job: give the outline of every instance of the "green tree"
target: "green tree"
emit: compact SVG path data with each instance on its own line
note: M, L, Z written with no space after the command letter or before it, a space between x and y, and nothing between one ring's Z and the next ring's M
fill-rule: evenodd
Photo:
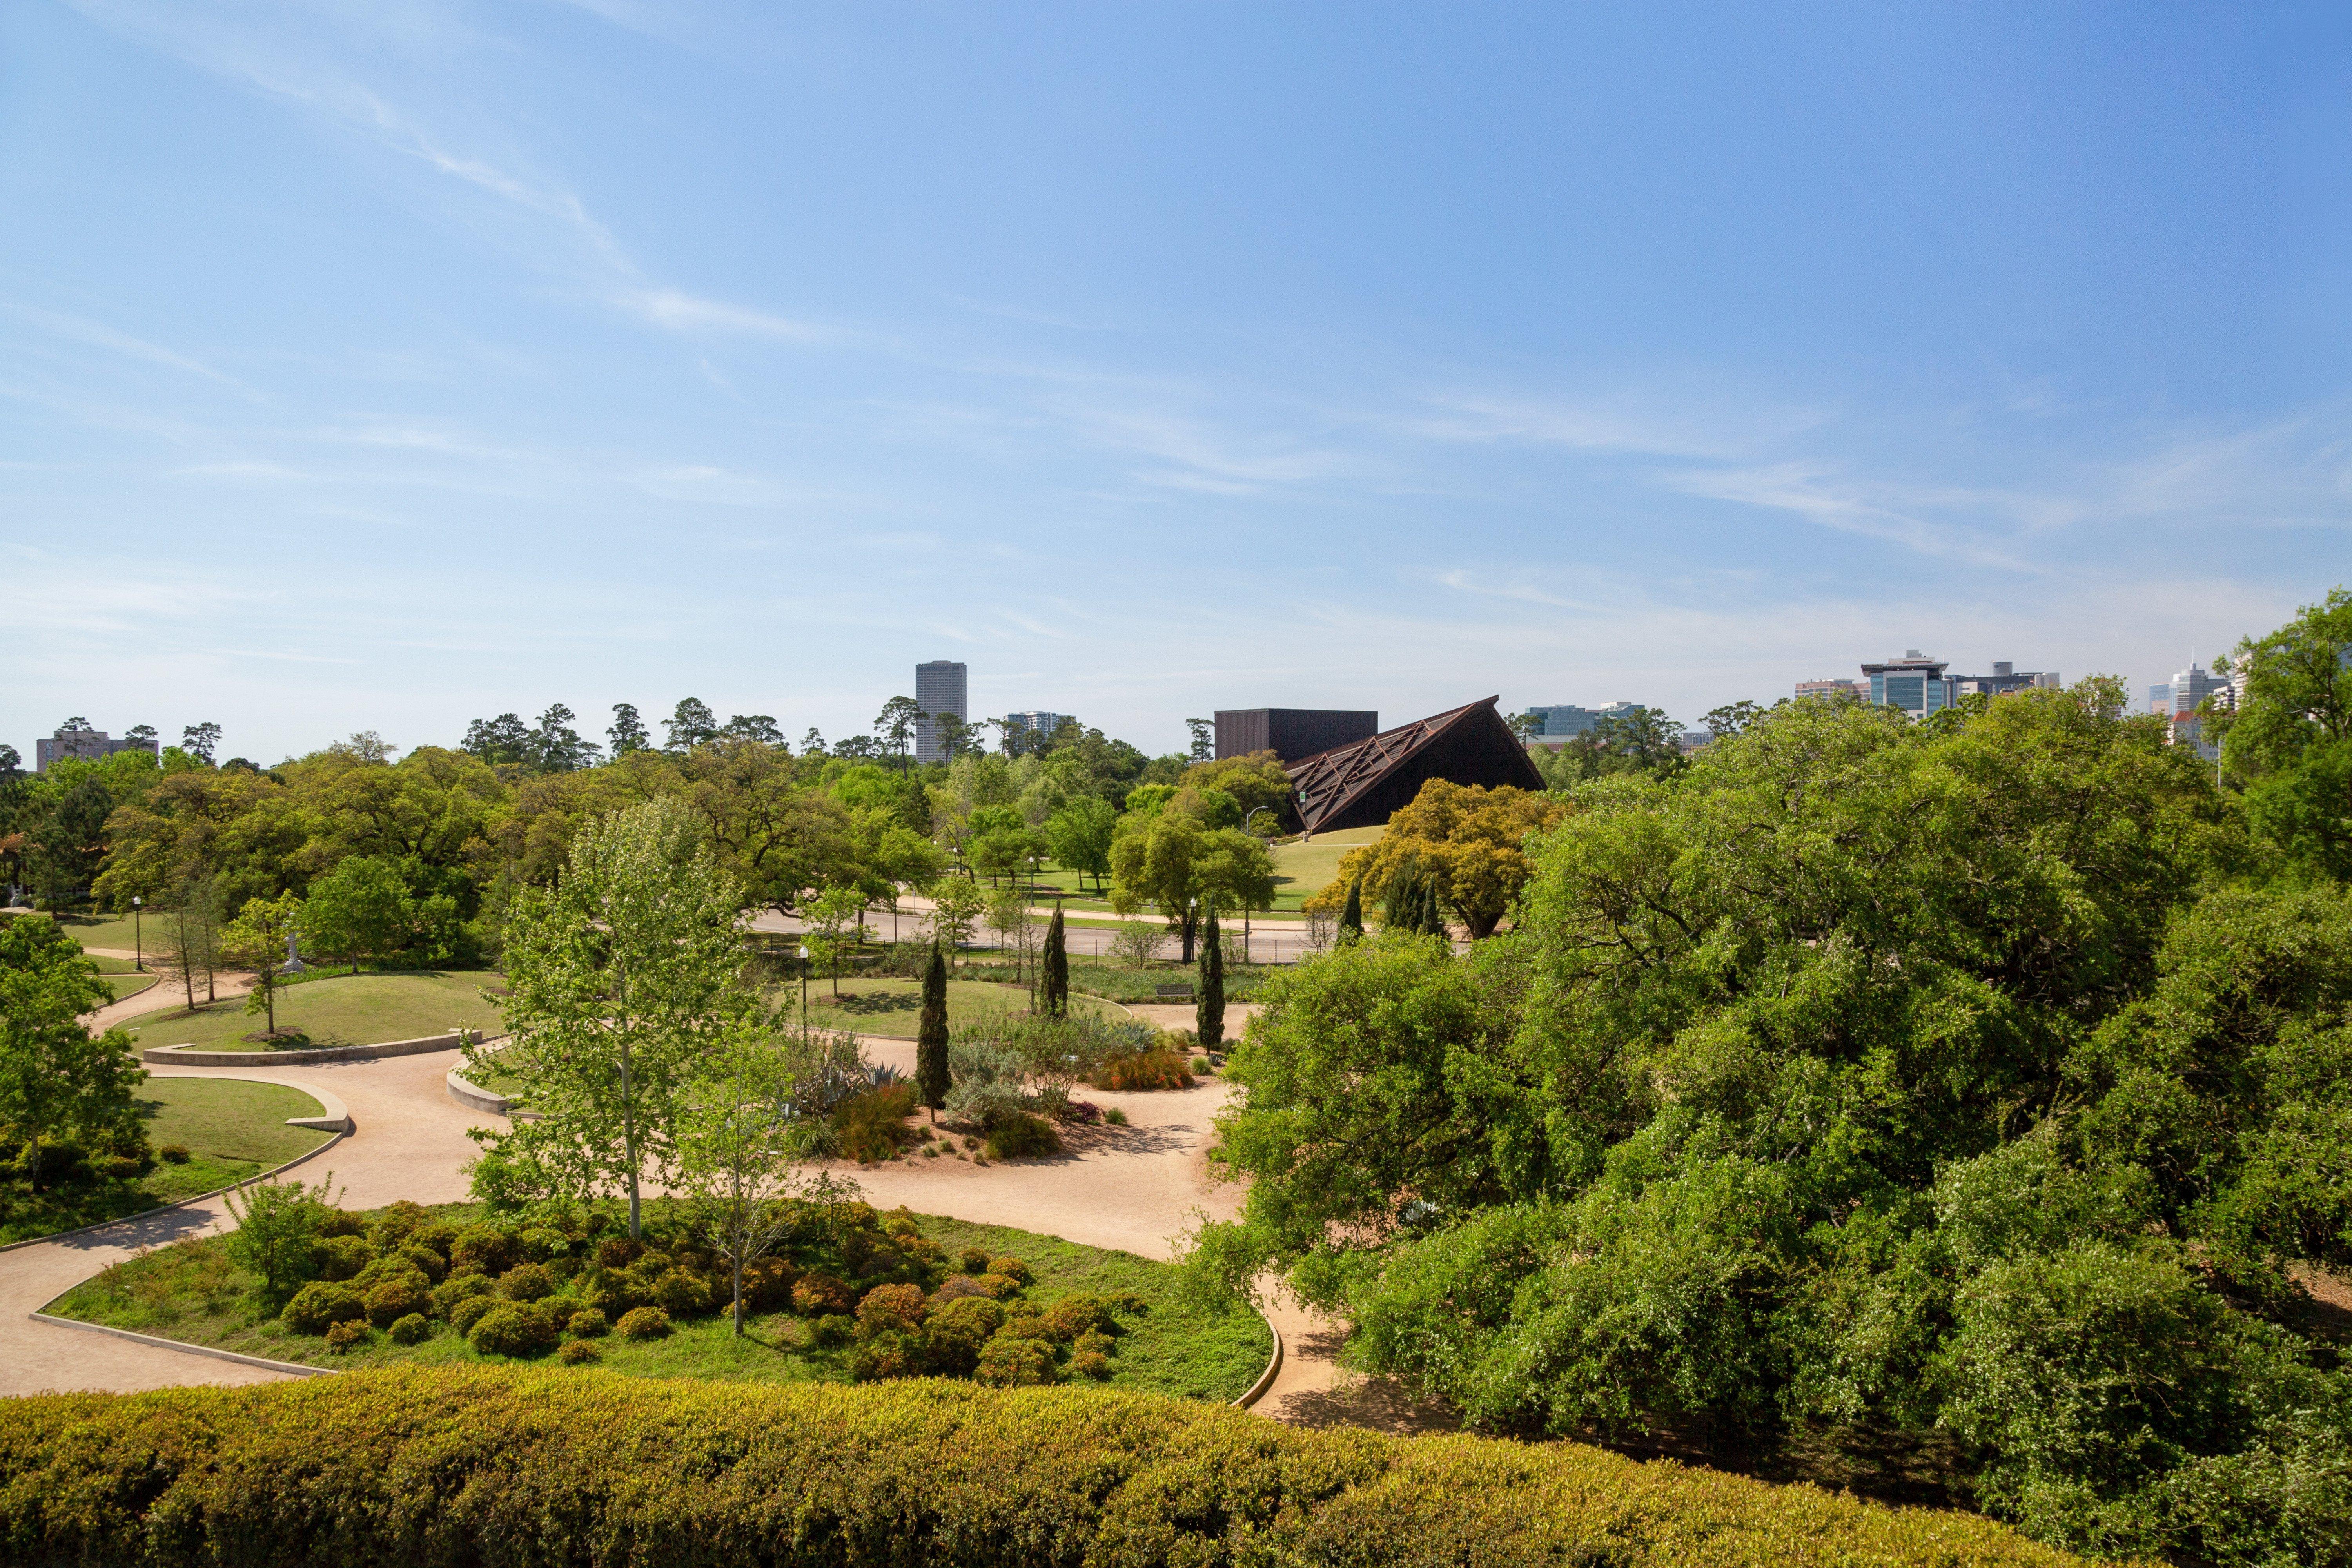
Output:
M355 973L362 958L381 966L385 957L403 944L412 915L411 902L397 868L377 857L355 856L340 862L329 874L313 882L303 906L301 923L304 934L319 955L343 959Z
M1111 870L1110 847L1118 826L1118 815L1109 802L1096 795L1076 797L1047 819L1043 832L1055 860L1066 868L1095 879L1098 891Z
M1223 1021L1225 1006L1223 951L1215 907L1213 901L1207 914L1199 961L1196 1007L1196 1037L1202 1047L1212 1050L1219 1048L1223 1041Z
M1361 939L1364 934L1364 924L1360 878L1349 881L1345 903L1338 921L1337 939L1343 943Z
M730 1268L733 1334L743 1337L746 1319L743 1280L745 1268L776 1249L800 1224L798 1163L803 1151L792 1059L769 1036L770 1020L746 1008L737 1018L737 1029L698 1065L680 1095L675 1160L693 1226Z
M613 705L614 723L607 729L611 754L614 760L649 748L650 739L638 710L632 703L620 703Z
M71 1136L121 1144L143 1144L132 1095L147 1075L136 1063L128 1035L119 1027L94 1037L80 1017L111 1000L79 946L47 919L18 918L0 922L0 1122L24 1142L23 1170L37 1185L41 1178L41 1144Z
M247 1015L265 1015L267 1032L276 1035L275 1004L302 912L302 901L289 892L274 899L250 898L219 936L222 952L230 962L250 969L255 980L245 1007Z
M316 1269L317 1241L322 1226L340 1201L330 1173L315 1186L307 1186L299 1180L256 1184L224 1194L224 1206L236 1224L223 1241L231 1259L261 1280L264 1303L274 1309L281 1306Z
M839 977L860 943L857 930L866 901L856 888L830 888L803 906L803 942L816 963L828 976L835 997L840 996Z
M921 1008L917 1038L917 1086L922 1103L931 1110L934 1123L950 1088L949 1053L950 1037L947 1005L948 979L945 959L938 942L934 942L925 971L921 992Z
M1163 810L1148 817L1125 819L1112 847L1112 903L1123 914L1146 906L1156 907L1178 929L1182 943L1181 962L1192 963L1202 903L1213 900L1228 909L1265 908L1271 903L1274 887L1271 858L1263 843L1236 829L1203 829L1193 818L1178 811Z
M719 729L716 717L709 706L697 699L688 697L676 705L671 718L664 721L667 749L673 752L687 752L719 736Z
M914 698L896 695L887 702L875 721L874 731L893 754L900 758L902 771L911 767L911 746L916 732L925 715Z
M619 1189L627 1195L631 1236L640 1237L642 1185L673 1168L680 1092L702 1062L739 1037L761 1005L744 977L740 889L699 842L694 817L675 800L657 799L612 815L583 830L572 845L567 872L551 890L518 891L507 917L505 1018L512 1043L480 1064L507 1075L543 1119L476 1135L503 1168L526 1171L544 1189L582 1199Z
M981 916L988 905L987 895L967 878L950 875L933 890L932 939L951 955L969 941Z
M1046 931L1041 966L1040 991L1041 1011L1050 1016L1064 1016L1068 1011L1069 972L1065 920L1061 907L1056 904Z
M2203 721L2221 741L2223 770L2244 788L2247 815L2255 826L2301 864L2339 881L2352 880L2352 594L2337 587L2321 604L2304 607L2294 621L2263 637L2242 642L2231 662L2244 693L2234 709L2208 713Z

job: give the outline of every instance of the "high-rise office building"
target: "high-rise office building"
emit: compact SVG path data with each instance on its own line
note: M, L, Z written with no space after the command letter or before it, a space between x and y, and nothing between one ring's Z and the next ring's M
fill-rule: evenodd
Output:
M1954 694L1946 677L1947 663L1926 657L1918 649L1908 649L1902 658L1861 665L1861 671L1869 687L1868 700L1873 705L1899 708L1916 720L1951 705Z
M1072 716L1047 710L1030 710L1004 715L1003 721L1006 740L1017 734L1032 734L1049 738L1063 721Z
M923 763L946 761L946 746L939 725L931 721L948 715L961 722L967 720L967 666L961 661L933 660L917 665L915 701L924 716L917 724L917 761Z
M1528 737L1530 743L1542 742L1556 747L1589 732L1604 718L1621 718L1633 712L1639 704L1622 700L1593 708L1571 704L1533 706L1525 712L1538 721Z
M2219 757L2218 746L2203 739L2198 710L2210 697L2226 705L2235 696L2235 688L2227 678L2216 675L2193 663L2185 670L2176 673L2170 684L2150 687L2151 709L2168 719L2172 742L2189 744L2200 757L2210 761Z
M86 729L57 731L53 736L39 738L36 743L36 773L46 773L54 763L70 759L98 761L125 751L141 750L152 755L159 754L159 746L152 731L119 740L111 739L107 732Z

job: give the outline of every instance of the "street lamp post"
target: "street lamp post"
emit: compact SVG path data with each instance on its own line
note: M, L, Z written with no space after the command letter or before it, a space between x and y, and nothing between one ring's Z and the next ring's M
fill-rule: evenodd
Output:
M809 1026L807 1014L808 973L810 954L808 947L803 942L798 948L798 956L801 962L801 1019L803 1035Z
M1198 898L1187 898L1187 917L1185 921L1182 962L1188 964L1193 961L1193 947L1197 921Z
M143 973L143 949L142 918L143 900L134 895L134 969Z

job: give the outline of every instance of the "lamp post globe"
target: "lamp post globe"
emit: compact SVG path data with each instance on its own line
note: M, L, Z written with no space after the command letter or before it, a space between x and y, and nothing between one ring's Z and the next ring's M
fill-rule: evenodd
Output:
M142 920L143 899L135 895L133 899L134 913L134 969L143 973L143 947Z

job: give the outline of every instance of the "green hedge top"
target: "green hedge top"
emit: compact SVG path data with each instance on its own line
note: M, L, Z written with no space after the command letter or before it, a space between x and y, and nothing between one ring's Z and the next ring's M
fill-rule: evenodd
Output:
M2058 1564L2080 1561L1974 1516L1870 1505L1820 1491L1625 1459L1591 1447L1292 1429L1245 1413L1148 1395L914 1382L856 1388L646 1381L590 1372L447 1368L383 1372L243 1388L184 1388L129 1395L58 1394L0 1402L0 1556L25 1564L575 1564L745 1568L756 1564Z

